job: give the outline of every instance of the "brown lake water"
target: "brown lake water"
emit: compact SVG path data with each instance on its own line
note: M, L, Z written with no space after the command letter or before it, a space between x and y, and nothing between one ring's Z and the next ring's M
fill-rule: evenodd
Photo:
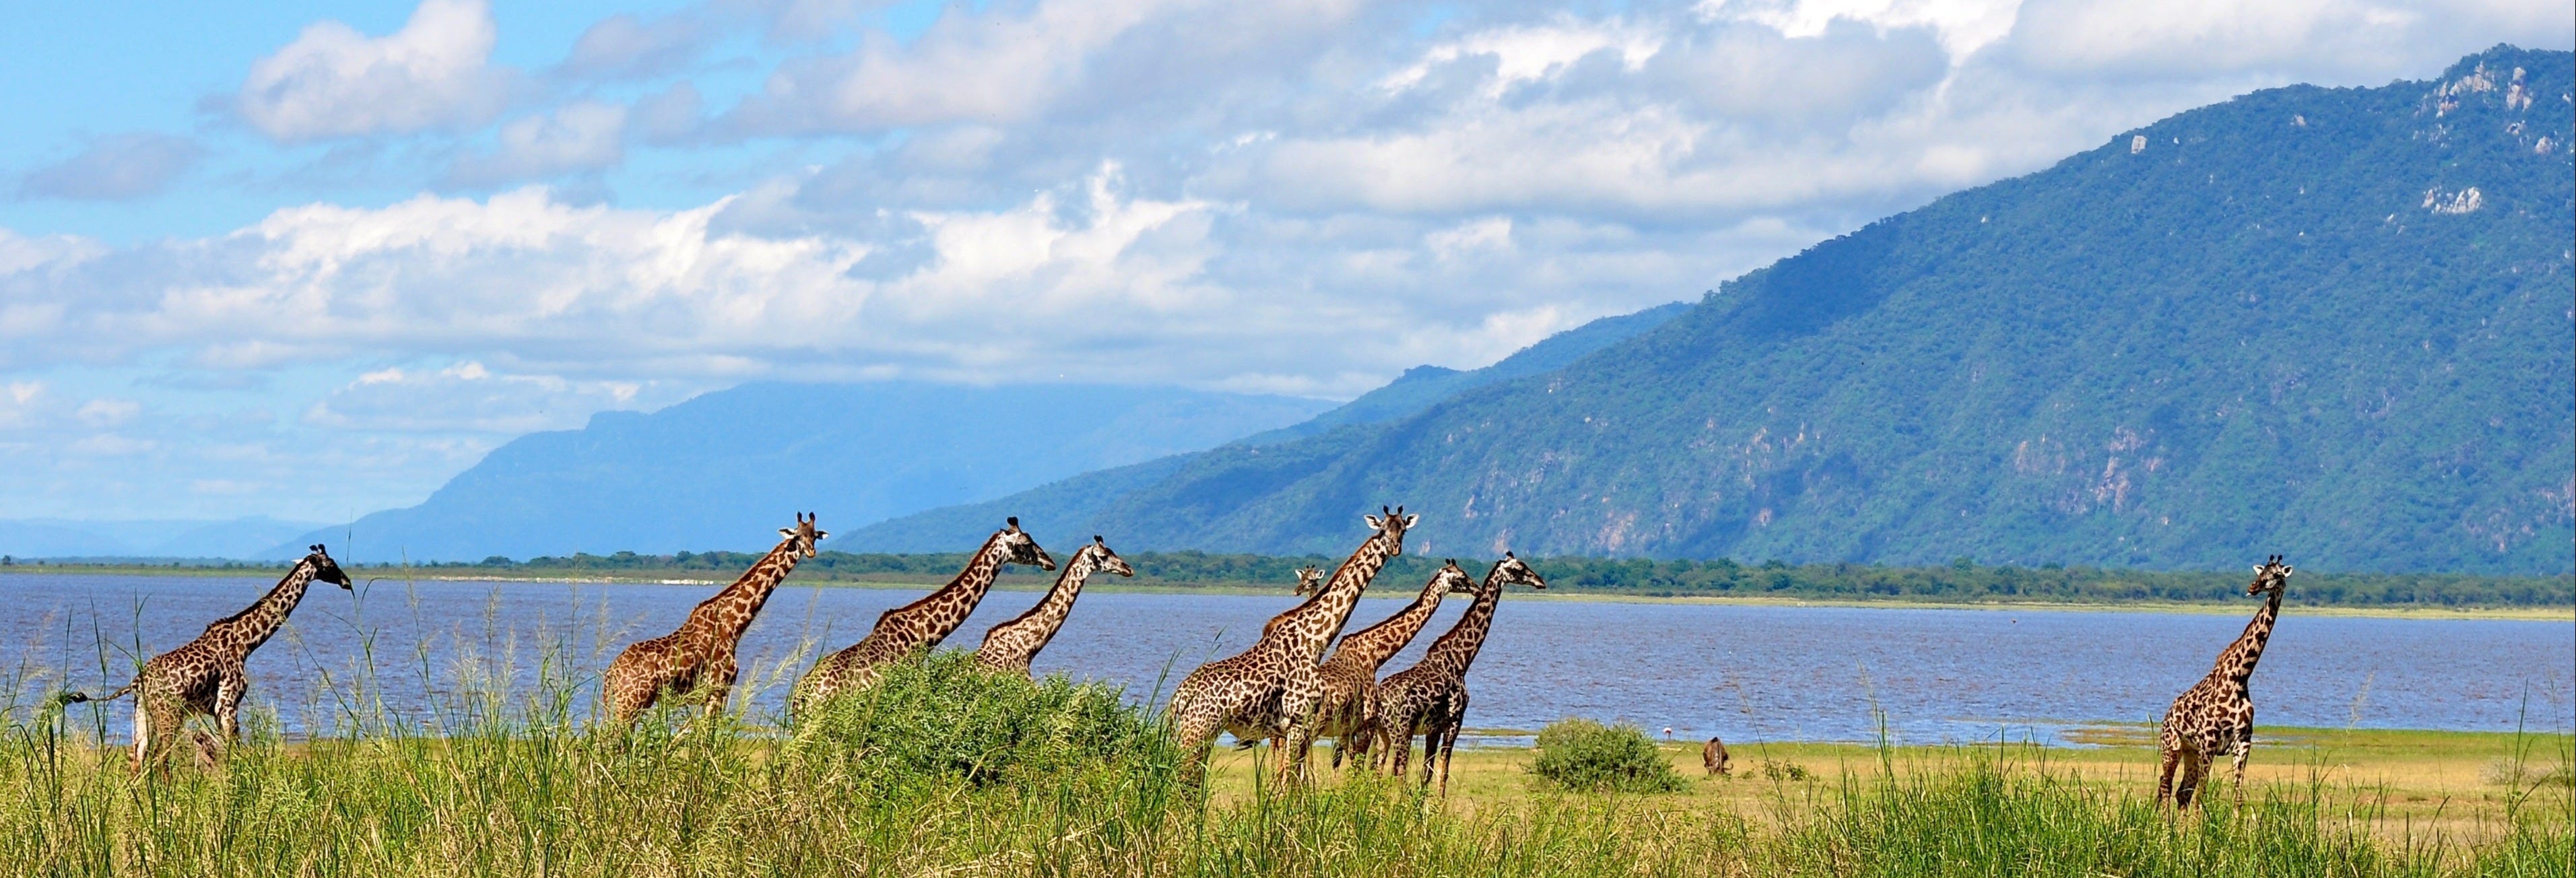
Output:
M1569 715L1632 723L1682 739L1870 741L1883 729L1901 743L2010 739L2064 744L2067 729L2106 722L2152 723L2242 628L2246 616L2133 612L1900 609L1518 600L1506 597L1471 678L1471 728L1528 730ZM716 585L377 581L350 593L316 587L280 635L252 658L250 705L296 733L336 729L359 679L370 679L389 711L426 723L463 695L459 680L505 676L519 692L535 691L540 660L554 660L576 687L587 684L626 643L670 632ZM2304 616L2288 607L2253 682L2259 725L2557 732L2576 727L2576 626L2569 621ZM266 578L11 575L0 578L0 706L18 712L63 686L95 692L124 683L140 660L186 642L210 621L245 607L274 582ZM1295 604L1291 596L1087 593L1036 669L1121 685L1133 700L1151 700L1197 664L1244 648L1270 616ZM783 709L785 684L825 652L858 640L882 611L918 597L927 589L782 587L741 646L752 713L772 719ZM994 592L946 646L973 649L987 628L1033 605L1036 592ZM1380 583L1376 591L1404 596L1363 600L1351 630L1395 612L1417 584ZM1452 600L1387 672L1407 667L1465 609ZM125 734L130 707L108 706L110 734ZM91 726L95 707L75 706L74 722ZM595 695L584 689L572 701L585 714Z

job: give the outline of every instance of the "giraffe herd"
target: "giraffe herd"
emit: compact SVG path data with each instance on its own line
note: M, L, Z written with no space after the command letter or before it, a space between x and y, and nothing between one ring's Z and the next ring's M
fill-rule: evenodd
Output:
M1544 577L1509 551L1477 580L1451 560L1436 570L1413 601L1383 621L1341 636L1360 595L1402 547L1421 516L1385 507L1362 518L1370 534L1329 577L1313 566L1299 570L1296 594L1307 599L1266 622L1261 638L1242 653L1201 666L1181 680L1165 709L1185 761L1185 776L1197 783L1217 734L1232 733L1241 748L1271 742L1280 784L1304 783L1308 751L1319 738L1334 740L1333 761L1405 776L1415 737L1423 739L1421 785L1431 785L1436 761L1441 796L1469 701L1466 679L1507 585L1546 589ZM137 770L163 761L193 715L214 717L220 735L190 734L200 759L211 764L239 736L237 712L248 687L246 660L280 628L316 580L351 590L351 581L321 545L313 545L274 587L248 608L209 624L200 637L146 662L131 682L101 697L66 691L63 704L135 696L132 762ZM657 702L696 703L711 716L725 709L736 681L738 642L776 588L829 535L801 513L778 544L729 586L695 607L674 633L632 644L615 658L601 678L601 716L626 727ZM2176 699L2161 723L2157 802L2187 809L2196 803L2214 758L2230 756L2238 804L2254 735L2250 677L2272 633L2292 569L2276 554L2256 568L2246 594L2266 598L2243 632L2219 656L2211 672ZM953 580L919 600L884 612L866 638L819 661L794 687L790 708L797 715L873 684L887 667L932 651L975 611L1006 564L1057 570L1057 564L1013 518L987 539ZM1063 625L1089 576L1102 572L1133 577L1135 570L1096 535L1066 562L1056 583L1033 608L988 630L973 659L983 672L1028 676L1032 661ZM1412 668L1378 679L1379 668L1411 643L1450 594L1472 595L1472 605ZM1712 737L1702 755L1711 774L1726 772L1726 750Z

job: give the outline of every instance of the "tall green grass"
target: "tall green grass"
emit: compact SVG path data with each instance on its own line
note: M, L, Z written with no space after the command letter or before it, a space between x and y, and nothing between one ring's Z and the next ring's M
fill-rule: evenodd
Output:
M1669 797L1532 792L1522 799L1441 803L1409 785L1360 776L1314 789L1208 795L1178 781L1178 756L1157 716L1100 687L979 675L954 654L892 670L880 687L780 729L670 709L625 732L590 725L570 674L540 674L536 692L463 687L431 723L353 719L335 733L295 742L263 722L217 766L133 775L92 724L45 705L11 707L0 730L0 871L13 875L275 876L946 875L1349 876L1482 875L2569 875L2568 815L2537 806L2512 813L2474 845L2375 836L2371 814L2340 808L2322 787L2262 789L2239 814L2219 795L2205 813L2160 815L2142 790L2092 785L2029 761L2030 751L1967 749L1899 757L1816 783L1767 782L1761 806L1746 814L1691 811Z

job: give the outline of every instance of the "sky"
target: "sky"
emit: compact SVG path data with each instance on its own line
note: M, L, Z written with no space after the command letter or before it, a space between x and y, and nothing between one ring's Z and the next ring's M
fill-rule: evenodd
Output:
M273 518L323 522L414 503L508 438L755 380L1137 383L1347 399L1421 363L1471 369L1588 319L1696 297L1735 275L1947 192L2030 171L2177 111L2284 83L2366 86L2430 77L2461 56L2501 42L2564 50L2576 41L2576 15L2563 1L1703 0L1676 3L1099 0L782 0L182 4L0 0L0 462L0 519Z

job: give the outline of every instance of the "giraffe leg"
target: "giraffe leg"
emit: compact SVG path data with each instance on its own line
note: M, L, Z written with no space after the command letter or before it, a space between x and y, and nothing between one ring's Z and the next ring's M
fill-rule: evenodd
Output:
M1440 764L1438 791L1441 798L1445 799L1447 782L1453 749L1459 735L1463 718L1452 722L1441 737L1439 758ZM1430 757L1426 749L1425 763L1428 770Z
M144 767L154 743L153 727L148 699L144 697L137 697L134 706L135 712L133 737L134 741L130 769L139 773Z
M2156 805L2161 809L2169 805L2173 797L2172 786L2181 755L2178 749L2168 745L2162 749L2160 757L2161 766L2156 785Z
M1305 763L1315 737L1313 723L1299 723L1291 727L1279 756L1278 781L1280 785L1301 784L1306 780L1304 772Z
M2238 740L2233 748L2232 760L2233 798L2237 810L2241 812L2244 804L2244 775L2252 744L2250 737Z
M701 675L700 694L706 701L704 708L706 717L711 720L723 713L728 704L730 691L738 678L738 665L733 656L727 655L713 661Z
M247 680L242 671L228 671L220 678L213 712L220 732L219 741L226 749L239 738L238 712L240 703L247 690Z
M2174 795L2177 809L2188 809L2194 805L2205 777L2210 760L2206 755L2197 751L2184 753L2183 775L2175 790Z

